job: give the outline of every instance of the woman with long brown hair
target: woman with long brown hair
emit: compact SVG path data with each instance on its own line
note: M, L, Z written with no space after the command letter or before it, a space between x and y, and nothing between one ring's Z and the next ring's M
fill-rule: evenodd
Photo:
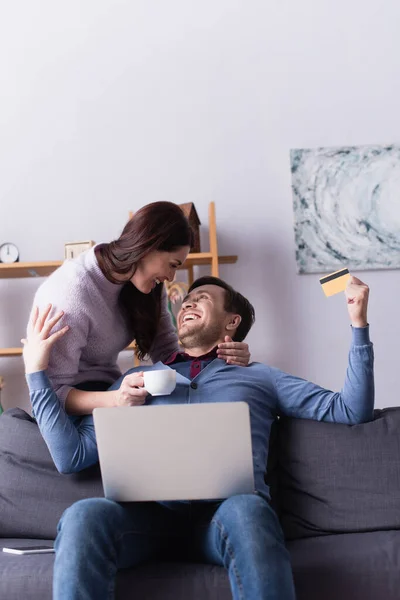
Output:
M117 362L118 354L135 338L140 359L149 355L153 362L165 361L179 349L177 335L168 311L166 293L163 283L174 279L176 270L184 263L192 242L192 234L188 221L178 205L168 202L156 202L139 209L128 222L117 240L95 246L74 260L68 260L39 287L34 300L34 310L44 321L51 310L51 314L64 313L59 325L62 329L68 325L69 333L60 337L52 352L47 374L61 403L69 414L90 414L95 407L143 404L144 396L142 377L138 373L135 381L132 376L115 391L106 391L121 374ZM230 342L219 346L219 356L233 364L247 365L249 360L248 345L241 342Z

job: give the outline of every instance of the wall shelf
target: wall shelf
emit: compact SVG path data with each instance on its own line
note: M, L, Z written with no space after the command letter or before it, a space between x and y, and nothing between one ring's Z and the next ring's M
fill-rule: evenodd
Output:
M60 267L63 261L39 261L37 262L24 262L9 264L0 263L0 279L13 278L45 277L49 275L59 267ZM211 253L203 253L189 254L184 264L180 268L180 270L195 266L208 265L212 264L213 257ZM237 262L237 256L218 256L218 264L233 264Z
M42 261L38 262L21 262L9 264L0 263L0 278L16 278L39 277L44 277L49 275L59 267L62 263L62 261Z
M7 357L21 356L22 354L22 348L0 348L0 357L4 358Z

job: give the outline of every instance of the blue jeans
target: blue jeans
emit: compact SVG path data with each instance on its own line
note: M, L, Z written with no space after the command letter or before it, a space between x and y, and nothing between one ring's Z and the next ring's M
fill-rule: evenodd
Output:
M191 502L187 503L118 503L102 498L85 499L77 502L65 511L60 521L55 545L56 551L53 588L53 600L109 600L114 598L115 580L118 569L133 567L142 563L167 557L190 559L223 566L227 569L234 600L293 600L295 596L289 556L277 516L267 502L256 494L234 496L220 503Z

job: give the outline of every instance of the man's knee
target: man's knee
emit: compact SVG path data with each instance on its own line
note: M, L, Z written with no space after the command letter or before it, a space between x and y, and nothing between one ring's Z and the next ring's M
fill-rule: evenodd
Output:
M88 498L76 502L65 510L58 525L58 532L67 531L76 531L86 535L89 529L91 530L100 524L104 525L109 520L110 514L114 510L115 503L104 498Z
M272 509L266 500L257 494L243 494L232 496L223 501L218 510L222 512L233 513L239 518L246 515L263 513L271 511L273 513Z
M248 532L253 529L257 531L258 528L263 528L264 532L268 530L275 533L280 533L280 528L279 521L276 514L267 501L257 494L244 494L230 497L221 504L214 517L228 529L233 526L238 530L242 530Z

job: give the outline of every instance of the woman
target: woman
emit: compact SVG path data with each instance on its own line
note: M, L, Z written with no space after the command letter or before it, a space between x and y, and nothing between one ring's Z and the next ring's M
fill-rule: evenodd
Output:
M167 298L163 283L174 279L176 271L185 261L192 242L192 233L188 222L179 206L168 202L158 202L142 207L126 225L118 239L112 242L98 245L72 261L67 261L42 284L35 295L34 306L43 309L51 303L53 314L62 311L61 328L67 323L71 330L59 339L52 352L47 373L57 395L67 413L77 415L90 414L95 407L139 404L143 402L143 391L134 385L121 386L121 394L105 391L121 374L117 364L118 355L134 338L137 342L139 359L148 354L153 362L165 361L178 350L178 339L167 308ZM228 342L219 346L218 355L232 364L247 365L249 360L248 344L237 342Z

